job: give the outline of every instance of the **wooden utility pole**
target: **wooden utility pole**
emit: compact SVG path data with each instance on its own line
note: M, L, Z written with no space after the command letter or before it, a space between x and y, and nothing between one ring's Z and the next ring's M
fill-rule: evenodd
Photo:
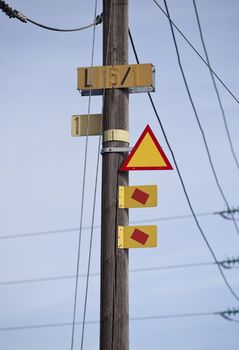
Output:
M102 214L101 247L101 289L100 334L100 350L128 350L129 346L128 286L128 249L118 249L117 244L117 225L128 226L128 209L118 209L118 189L119 185L128 185L128 172L119 172L120 167L127 154L125 153L104 153L103 158L102 183ZM103 61L104 65L128 64L128 0L103 0ZM128 130L128 89L110 89L105 91L104 95L103 122L103 131L119 129L122 130ZM103 143L103 148L112 147L128 147L129 143L120 141L108 141Z

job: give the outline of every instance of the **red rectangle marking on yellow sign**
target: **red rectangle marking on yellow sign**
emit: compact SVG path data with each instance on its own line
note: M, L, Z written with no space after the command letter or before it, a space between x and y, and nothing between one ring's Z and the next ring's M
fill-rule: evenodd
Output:
M132 236L131 234L131 239L132 239L142 244L143 246L147 242L149 235L142 231L138 229L135 229L133 232Z
M131 198L144 205L147 201L149 197L149 194L145 192L140 190L141 189L136 188L131 197Z

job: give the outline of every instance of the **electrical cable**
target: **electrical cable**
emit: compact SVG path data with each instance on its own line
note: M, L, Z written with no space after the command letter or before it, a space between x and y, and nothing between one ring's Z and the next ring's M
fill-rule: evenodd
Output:
M94 219L96 203L97 186L99 169L99 164L101 152L100 153L102 136L103 124L103 117L101 120L99 137L98 140L98 152L97 159L96 174L95 185L94 198L93 211L92 222L90 240L90 247L88 259L88 265L86 279L87 279L86 284L85 296L84 305L83 317L82 326L81 347L81 350L83 350L84 338L84 332L86 320L86 315L88 296L89 277L93 275L91 274L90 275L91 253L92 249L93 231L95 226L94 225ZM109 31L107 39L106 50L106 60L105 64L107 67L108 61L109 43L110 31ZM102 116L104 115L105 95L106 88L103 89L102 100L103 100L102 107ZM109 18L110 24L112 20L111 12L112 10L112 3L111 1ZM97 6L97 0L96 1L96 8Z
M82 228L84 208L85 189L86 179L86 172L88 152L89 130L89 117L91 109L91 100L92 90L91 86L92 72L92 68L90 71L90 87L88 103L88 113L87 132L85 144L84 164L83 177L82 192L81 205L80 222L80 226L78 243L77 264L75 282L74 304L73 309L73 320L72 324L71 345L71 350L73 350L74 346L74 335L75 331L76 313L77 304L79 273L80 258L81 248L81 244ZM95 39L95 32L96 24L94 24L93 31L92 43L91 62L91 69L93 66L94 59ZM92 220L94 220L95 202L95 196L94 198L93 211ZM97 0L95 0L94 15L96 15L97 7ZM93 228L93 224L91 230L91 241L92 243ZM84 327L82 327L82 340L84 336ZM96 183L95 188L97 185L97 176L96 179ZM91 245L90 246L90 254L91 252Z
M176 314L154 315L133 317L129 319L129 320L133 322L136 321L143 321L165 319L190 318L192 317L215 316L221 316L226 320L238 322L239 321L231 319L227 317L224 317L231 312L229 311L217 311L215 312L200 312L188 313ZM72 323L68 322L61 322L57 323L36 324L30 325L14 326L4 327L0 327L0 332L17 331L27 330L34 329L48 328L59 327L63 327L72 326ZM89 325L92 324L97 324L100 322L97 320L93 320L89 321L84 322ZM239 312L238 308L234 311L237 315ZM83 323L81 322L76 322L77 325L81 325Z
M103 14L96 16L94 22L88 25L79 28L67 29L63 29L55 28L41 24L29 18L15 9L13 10L9 5L5 3L5 1L0 0L0 9L10 18L16 18L22 22L25 23L29 22L37 26L51 31L64 32L74 32L84 30L99 24L102 23L103 18Z
M210 74L214 88L217 98L219 106L223 120L228 140L232 155L234 159L236 165L239 171L239 162L236 155L233 144L229 129L225 112L223 106L222 102L217 86L214 76L211 70L209 69ZM193 0L193 4L197 21L199 31L202 45L207 63L210 68L211 66L205 42L200 21L199 14L197 9L196 0Z
M92 221L90 237L90 245L88 259L87 275L85 276L87 277L86 286L85 298L84 307L83 317L82 326L81 348L81 350L83 349L84 335L85 322L87 305L88 293L89 279L90 273L91 259L92 250L93 234L95 226L94 225L95 213L96 203L97 189L98 179L99 167L100 151L101 137L99 137L98 152L97 158L96 173L94 191L93 208Z
M152 97L150 93L147 93L159 124L165 139L167 145L173 159L175 166L177 172L180 180L181 185L187 201L189 207L192 214L197 227L205 242L214 260L223 279L225 284L230 292L235 297L237 301L239 301L239 297L233 289L229 283L219 264L215 254L209 242L206 237L204 232L198 220L193 208L184 182L180 171L173 151L168 139L164 128L158 113ZM139 63L138 55L137 54L133 40L130 30L129 29L129 34L130 40L132 47L137 63Z
M215 262L200 262L198 263L192 263L172 265L158 266L141 268L137 268L129 270L130 273L147 272L153 272L167 270L179 269L192 268L199 267L212 266L216 264ZM0 281L0 286L9 286L14 285L27 284L57 281L67 280L76 278L76 275L60 275L58 276L53 276L38 278L33 278L16 280L4 281ZM239 258L234 258L226 260L218 261L221 266L226 269L235 269L239 268L239 266L231 266L239 263ZM100 276L100 273L96 273L79 274L77 278L82 278L90 276L92 277L96 277Z
M163 13L170 21L170 22L178 32L193 50L204 63L210 70L212 73L217 79L221 84L228 92L237 103L239 104L239 100L232 92L222 80L218 75L207 63L207 62L202 56L191 43L179 28L168 16L168 15L156 0L153 0L154 2Z
M230 210L230 208L226 198L222 189L219 183L218 179L211 157L205 136L204 132L200 123L200 121L189 89L184 72L182 66L176 40L172 23L171 23L169 19L169 23L171 30L173 39L177 55L179 65L185 85L191 104L197 121L199 127L202 135L209 161L217 186L226 205L228 210ZM201 233L209 249L215 260L216 263L217 259L214 252L211 247L198 221L195 215L195 220L197 223ZM223 278L225 283L228 287L228 288L237 300L239 301L239 296L234 292L222 270L220 265L217 265L220 272ZM167 14L170 20L170 16L166 0L164 0L164 2ZM191 203L187 194L188 202L193 213L194 213ZM239 231L235 220L234 219L234 224L237 231L239 234ZM185 194L188 192L186 190L185 192ZM184 187L186 189L184 184Z
M53 281L67 280L72 279L77 277L74 275L62 275L60 276L54 276L43 278L38 278L28 279L18 280L6 281L0 282L0 286L6 286L13 285L37 283ZM128 271L132 273L142 272L146 272L164 270L174 269L181 268L186 268L199 267L213 265L216 263L214 262L210 262L206 263L195 263L189 264L173 265L157 267L139 268ZM90 275L91 277L95 277L100 276L100 273L91 273ZM80 274L79 273L78 278L83 278L88 276L88 274Z
M214 214L218 214L223 218L227 220L231 220L231 219L230 215L228 218L227 214L234 214L239 213L239 209L237 208L238 209L231 208L229 212L226 210L227 211L222 211ZM237 219L234 217L235 220L239 220Z
M200 130L205 147L209 162L212 171L217 187L226 206L228 211L230 211L230 207L228 201L224 192L219 182L219 180L214 166L209 148L204 130L203 129L196 109L190 90L187 81L184 70L182 65L179 51L174 31L172 24L169 19L169 23L172 35L175 48L179 67L181 72L185 87L192 107L198 126ZM233 213L231 217L237 234L239 235L239 228L235 219L233 215ZM167 4L167 2L168 1L164 0L165 7L168 15L168 18L170 18L169 10Z
M220 316L229 321L235 322L239 323L239 320L235 320L230 317L226 316L223 312L219 314L221 315Z
M72 232L79 231L79 227L74 227L76 228L68 228L55 230L51 230L36 232L32 232L20 234L8 235L4 235L0 236L0 240L4 240L22 238L53 235L56 234ZM148 219L143 220L131 221L131 224L135 224L144 223L155 221L168 221L175 220L188 219L193 218L193 214L185 214L183 215L179 215L163 217L160 218L160 217ZM196 213L197 218L198 217L202 217L214 215L219 215L225 219L230 220L231 220L231 218L226 216L227 212L229 214L234 214L239 212L239 209L234 209L229 211L231 212L225 211L208 212L200 213ZM91 229L91 226L85 226L81 228L83 229L81 230L87 230ZM101 227L100 225L95 225L94 228L97 229Z
M79 349L83 350L85 329L86 315L88 296L89 283L90 269L91 264L92 244L93 240L94 224L95 214L96 202L97 190L98 178L99 168L100 152L101 138L101 134L99 137L97 157L97 161L95 178L94 191L93 205L92 220L90 238L90 242L88 258L86 285L84 304L83 315L82 325L81 340L81 348ZM92 48L92 52L91 69L93 65L94 54L95 40L95 26L94 28L93 41ZM98 2L95 0L95 16L96 14ZM91 89L92 72L91 74L90 72L90 89ZM88 114L88 126L89 124L89 112ZM87 131L87 137L88 135L88 129ZM90 90L90 95L91 95L91 91ZM78 275L76 278L78 279Z
M97 17L96 15L94 22L90 24L79 28L69 29L63 29L55 28L44 25L41 24L28 18L27 17L27 21L35 25L48 30L60 32L74 32L84 30L99 24L102 23L102 15L98 15Z

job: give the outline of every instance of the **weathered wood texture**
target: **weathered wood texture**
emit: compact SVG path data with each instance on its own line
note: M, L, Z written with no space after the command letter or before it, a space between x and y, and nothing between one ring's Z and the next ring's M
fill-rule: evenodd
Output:
M123 161L127 154L119 153L108 153L103 155L102 190L102 211L101 266L101 300L100 323L100 350L129 350L129 326L128 303L128 250L117 249L117 226L120 225L124 226L128 225L128 209L118 209L118 185L128 185L128 173L120 173L119 169ZM103 0L103 11L104 15L103 32L103 59L104 65L124 64L128 64L128 0ZM104 108L103 113L103 130L116 129L128 130L128 91L124 89L105 90ZM128 147L128 142L105 142L102 147Z

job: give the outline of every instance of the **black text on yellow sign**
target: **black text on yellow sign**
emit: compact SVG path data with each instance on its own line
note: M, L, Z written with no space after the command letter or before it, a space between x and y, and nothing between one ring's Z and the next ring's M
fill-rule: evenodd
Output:
M103 89L122 88L129 88L136 89L131 92L154 91L154 68L152 64L133 64L131 65L120 65L108 66L86 67L82 67L78 68L77 73L77 88L82 92L88 93L91 91L92 94L97 94L98 89L101 94ZM136 91L138 87L139 91Z

